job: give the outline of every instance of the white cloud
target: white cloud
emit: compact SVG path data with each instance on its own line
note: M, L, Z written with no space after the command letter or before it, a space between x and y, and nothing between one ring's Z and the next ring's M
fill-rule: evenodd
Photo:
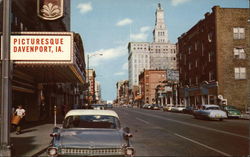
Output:
M125 75L125 72L118 72L113 74L116 76L121 76Z
M136 41L146 41L148 36L148 34L142 33L139 33L135 34L131 34L131 40Z
M140 28L140 32L139 33L135 33L130 35L130 40L135 41L146 41L148 37L148 33L147 32L152 28L148 26L144 26Z
M78 4L77 8L81 10L79 11L84 14L85 13L89 12L93 10L91 2L87 2L89 3L82 3Z
M117 22L116 25L117 26L124 26L132 23L134 21L128 18L126 18L122 20Z
M178 6L176 5L182 4L191 0L171 0L171 2L173 6Z
M90 66L96 66L100 65L101 62L109 61L120 57L124 57L127 53L127 47L125 46L119 46L119 47L107 49L103 49L93 52L87 53L91 56L89 58L90 60L90 64L91 62ZM103 55L98 55L98 54L102 54Z
M127 62L123 64L122 69L124 70L128 70L128 62Z
M140 28L140 32L145 32L149 31L151 27L147 26L142 27Z

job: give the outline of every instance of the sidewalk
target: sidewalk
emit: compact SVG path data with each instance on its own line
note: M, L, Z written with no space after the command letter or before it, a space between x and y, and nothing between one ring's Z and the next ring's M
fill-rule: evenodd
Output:
M53 122L26 122L23 127L22 129L22 133L18 135L16 135L15 131L11 132L10 136L11 140L11 142L13 145L14 151L12 156L17 157L35 157L39 155L41 154L39 153L45 152L51 141L52 137L50 137L50 132L51 134L54 127L54 126ZM61 124L56 125L61 127Z

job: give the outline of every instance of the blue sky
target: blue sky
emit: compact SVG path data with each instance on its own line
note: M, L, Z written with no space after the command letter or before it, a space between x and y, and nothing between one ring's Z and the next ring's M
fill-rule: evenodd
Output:
M167 26L169 39L171 43L176 43L179 36L187 31L200 20L203 19L206 12L211 12L211 8L216 5L227 8L249 8L248 0L71 0L71 30L80 34L84 43L85 55L88 54L102 53L102 56L94 56L90 57L90 68L94 68L96 71L96 79L101 83L102 93L102 98L105 100L112 100L116 98L116 82L120 80L128 80L128 69L127 65L128 59L128 53L127 46L129 41L141 41L152 42L153 40L152 33L155 22L155 13L158 3L160 3L165 13L165 22Z

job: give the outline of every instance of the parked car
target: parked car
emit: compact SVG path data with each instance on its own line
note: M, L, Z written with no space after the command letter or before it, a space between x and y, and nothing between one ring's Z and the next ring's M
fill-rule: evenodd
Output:
M145 109L151 109L152 108L152 104L144 104L143 107Z
M193 114L195 118L201 118L214 119L218 119L222 121L223 119L227 118L227 115L225 111L221 110L219 106L217 105L211 105L207 104L209 105L201 105L200 109L196 110L193 111Z
M227 105L223 105L225 106L221 106L221 109L225 111L226 112L228 117L231 118L240 118L241 116L241 111L236 108L233 106Z
M151 109L156 110L160 110L161 108L159 104L152 104L152 105Z
M85 110L72 110L67 113L63 122L62 128L54 128L53 132L51 135L53 138L51 143L47 150L47 154L51 157L66 156L123 156L133 156L135 151L134 150L130 143L130 139L132 135L129 130L129 128L121 128L119 118L116 112L111 110Z
M172 105L168 105L163 107L163 111L171 111L171 108L174 106Z
M184 105L176 105L178 106L173 106L171 109L172 112L182 112L185 107Z
M91 107L93 109L99 110L103 110L107 108L106 107L104 104L92 104Z
M186 106L183 110L183 113L189 114L193 114L194 107L190 106Z
M106 104L106 108L109 109L113 109L113 105L111 104Z

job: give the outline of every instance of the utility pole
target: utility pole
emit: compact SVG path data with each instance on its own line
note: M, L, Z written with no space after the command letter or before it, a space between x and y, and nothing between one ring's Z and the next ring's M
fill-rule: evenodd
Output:
M12 100L11 93L11 72L10 51L10 43L11 23L10 19L11 15L11 0L3 0L3 38L1 56L2 56L1 60L2 64L1 83L2 83L1 90L1 100L0 127L0 156L3 157L10 157L11 155L10 134L10 113L12 104L11 101Z

